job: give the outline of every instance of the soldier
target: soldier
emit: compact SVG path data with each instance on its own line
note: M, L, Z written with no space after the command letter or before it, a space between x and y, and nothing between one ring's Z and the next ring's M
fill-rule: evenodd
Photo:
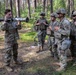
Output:
M13 70L10 65L10 64L12 57L13 54L13 57L15 64L19 64L18 59L17 61L18 54L18 50L17 52L18 48L18 45L17 40L19 39L18 30L18 29L22 29L21 28L20 22L15 22L17 21L12 20L12 14L10 9L6 9L4 15L5 13L5 19L4 23L1 27L2 30L5 31L5 64L7 71L12 71Z
M59 9L57 12L59 20L60 20L59 25L60 26L55 27L55 32L56 30L55 39L56 37L55 42L57 45L57 49L60 62L59 61L60 68L57 69L57 71L60 71L65 70L65 69L67 65L67 56L66 52L67 54L67 49L69 49L71 43L69 39L70 31L70 23L65 17L66 12L65 9L61 8L63 9Z
M36 25L38 28L37 32L39 33L37 33L38 39L38 43L39 51L37 51L37 53L43 50L44 43L45 41L46 33L46 29L48 25L48 23L45 17L45 13L43 12L41 12L40 15L40 19L37 20Z
M72 19L73 19L71 23L71 31L70 35L71 43L71 52L74 63L73 65L76 65L76 11L74 11L72 15Z
M59 25L58 22L57 20L56 22L57 14L56 13L52 13L51 16L51 21L48 28L47 27L47 32L49 28L50 29L49 40L48 39L49 45L49 47L51 52L51 56L53 56L56 60L57 58L57 51L56 53L57 49L56 51L55 39L54 34L55 30L54 32L54 27Z

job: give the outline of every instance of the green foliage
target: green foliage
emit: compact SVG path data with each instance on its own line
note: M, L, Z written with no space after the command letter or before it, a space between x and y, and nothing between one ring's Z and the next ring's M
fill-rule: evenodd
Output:
M55 0L54 3L54 10L56 10L60 8L65 8L66 6L64 0Z
M4 16L4 12L5 6L4 7L5 4L4 3L0 5L0 17L3 17Z
M32 64L26 65L24 69L22 70L24 71L20 71L19 75L60 75L60 73L56 72L50 64L51 64L52 59L49 57L46 58L41 60L35 61L32 62ZM28 68L28 66L29 66L29 67Z
M20 38L21 40L26 42L31 41L29 42L33 41L36 34L35 32L28 32L20 35L21 37Z
M21 16L22 17L24 18L28 16L28 8L27 8L23 10L22 9L20 10Z

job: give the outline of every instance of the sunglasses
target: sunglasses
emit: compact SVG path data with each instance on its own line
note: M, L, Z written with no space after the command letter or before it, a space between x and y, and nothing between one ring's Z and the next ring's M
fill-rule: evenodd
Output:
M58 15L62 13L57 13Z
M73 17L76 17L76 15L73 15Z

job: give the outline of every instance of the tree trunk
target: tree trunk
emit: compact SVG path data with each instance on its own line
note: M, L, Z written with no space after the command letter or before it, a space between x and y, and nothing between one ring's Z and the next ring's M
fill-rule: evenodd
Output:
M16 16L19 17L20 17L20 4L19 0L16 0Z
M1 16L1 1L0 3L0 18Z
M13 11L12 0L10 0L10 6L12 14L13 17Z
M43 0L43 12L45 12L46 0Z
M5 0L5 9L9 8L9 5L8 0Z
M50 9L50 13L53 13L53 0L50 0L50 4L51 8Z
M36 10L37 4L36 5L37 1L37 0L34 0L34 6Z
M70 18L72 14L72 13L74 10L74 0L70 0Z
M31 19L31 15L30 4L30 0L28 0L28 14Z
M48 0L46 0L46 5L45 10L47 16L48 14Z
M20 7L23 11L24 9L24 0L20 0Z
M66 3L66 7L68 16L70 16L70 0L67 0Z

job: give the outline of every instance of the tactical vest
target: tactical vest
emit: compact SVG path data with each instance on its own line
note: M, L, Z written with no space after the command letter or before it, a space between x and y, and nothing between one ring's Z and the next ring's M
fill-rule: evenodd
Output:
M43 22L46 22L46 19L39 19L39 21L40 25L35 25L35 27L34 27L36 31L41 30L46 30L47 26L43 24L45 23Z

